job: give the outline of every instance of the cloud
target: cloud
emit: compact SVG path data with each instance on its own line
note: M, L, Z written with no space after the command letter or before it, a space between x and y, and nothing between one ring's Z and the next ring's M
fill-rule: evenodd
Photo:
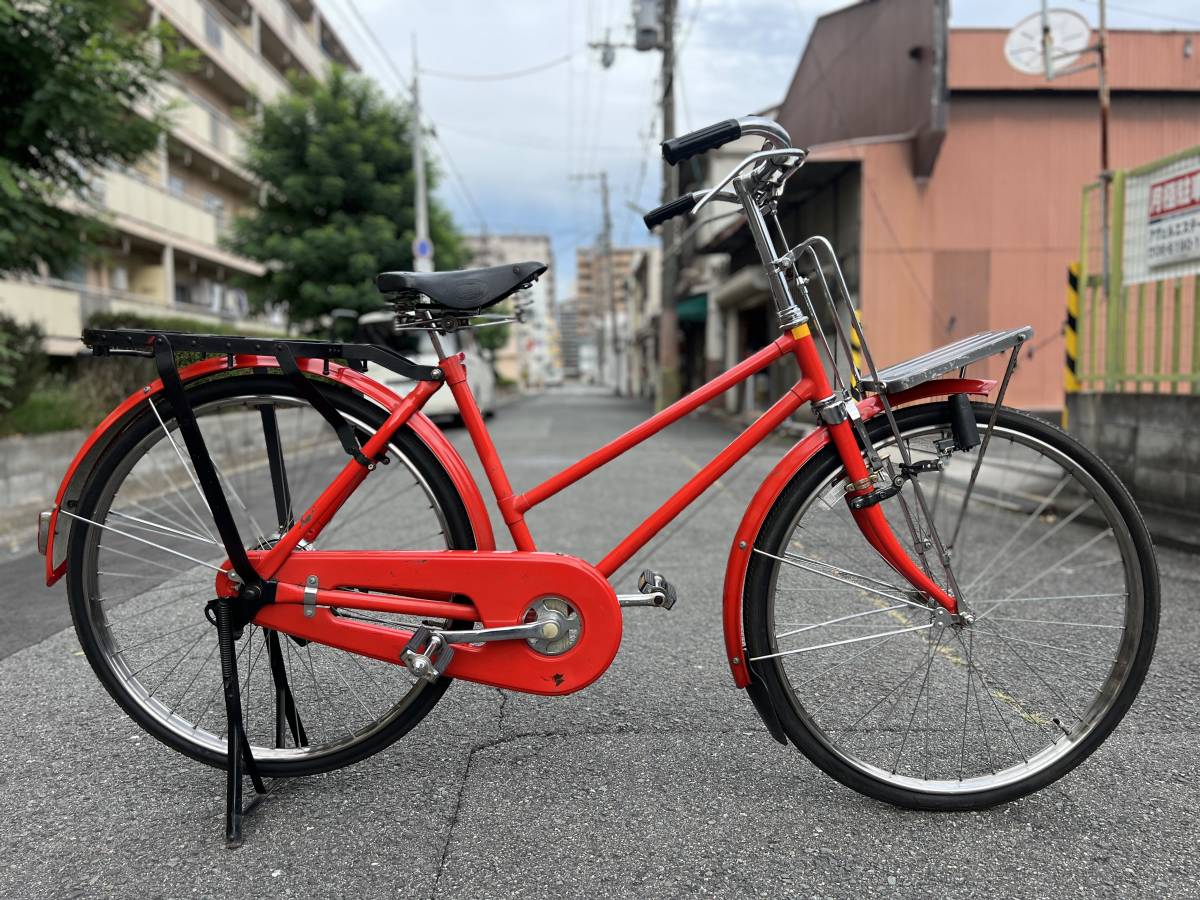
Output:
M659 53L620 48L610 69L601 67L599 53L586 45L610 35L614 42L631 43L630 0L441 0L431 3L397 3L386 0L324 0L323 8L366 71L394 91L397 70L406 81L412 76L411 38L416 33L421 67L431 70L479 74L512 72L572 53L571 61L519 79L466 82L427 75L421 77L422 106L441 138L434 154L448 153L474 201L473 205L452 177L444 178L437 191L463 229L551 234L561 300L573 279L575 247L592 243L600 226L600 198L594 181L572 181L570 176L603 170L609 175L615 241L633 244L653 241L628 203L644 209L660 202L658 89ZM679 0L677 37L681 47L676 87L678 129L694 129L721 119L763 109L782 99L816 17L847 4L838 0ZM961 1L952 4L953 26L1010 26L1037 7L1031 0ZM1178 23L1110 9L1113 27L1183 27ZM1155 3L1153 15L1198 19L1192 0ZM1079 0L1055 0L1095 20L1095 4ZM377 49L353 15L349 4L355 1L384 53ZM481 224L472 205L483 211Z

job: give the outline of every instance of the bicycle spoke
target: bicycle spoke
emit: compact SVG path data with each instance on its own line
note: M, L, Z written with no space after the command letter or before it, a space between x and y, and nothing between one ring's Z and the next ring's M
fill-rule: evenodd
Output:
M925 667L925 673L919 686L916 699L913 706L913 710L906 725L904 733L892 767L893 774L895 773L904 749L914 721L920 706L920 700L927 686L936 650L941 644L943 634L939 632L936 643L929 645L928 660Z
M970 583L966 585L965 590L971 590L991 569L998 560L1017 542L1027 529L1038 519L1049 505L1067 485L1071 480L1069 475L1064 475L1047 497L1030 513L1016 530L981 569Z
M805 625L776 635L776 640L802 633L813 629L835 625L850 620L906 608L903 603L890 606L847 615L819 623Z
M122 531L109 525L102 524L75 514L60 508L60 513L77 520L85 522L98 528L107 530L139 543L150 546L198 565L206 567L222 573L221 567L215 565L140 537Z
M147 401L167 440L174 451L181 465L191 482L210 516L212 515L211 510L208 506L208 502L193 470L185 458L183 453L164 421L154 401L151 399Z
M215 546L219 548L223 546L218 542L202 536L180 530L176 528L156 523L151 521L114 510L110 510L108 514L140 525L145 530L155 533L177 536L190 540ZM126 527L135 528L135 525L127 525Z
M785 656L822 650L858 642L888 637L895 635L926 630L934 627L932 623L892 631L884 632L878 634L846 639L808 647L795 649L751 657L749 661L757 661Z
M790 559L767 552L756 547L753 552L778 561L793 567L837 582L855 587L866 592L875 594L886 599L894 601L928 611L930 607L892 593L888 593L866 585L859 584Z

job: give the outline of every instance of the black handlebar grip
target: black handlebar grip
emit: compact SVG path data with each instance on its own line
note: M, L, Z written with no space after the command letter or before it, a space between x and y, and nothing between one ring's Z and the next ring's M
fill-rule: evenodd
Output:
M696 131L664 141L661 146L664 160L672 165L735 140L741 136L741 127L736 119L729 119Z
M690 212L696 204L696 197L689 193L656 208L645 214L643 218L647 228L651 230L657 226L677 216Z

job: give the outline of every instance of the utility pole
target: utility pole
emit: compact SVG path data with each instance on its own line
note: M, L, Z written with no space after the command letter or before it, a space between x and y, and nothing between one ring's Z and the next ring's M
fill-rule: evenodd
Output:
M1111 267L1110 228L1110 196L1112 176L1109 166L1109 135L1110 95L1107 76L1107 32L1105 0L1099 0L1099 22L1097 46L1098 85L1100 116L1101 206L1101 224L1103 251L1102 259L1104 284L1103 288L1106 304L1110 299L1110 275Z
M662 50L661 86L662 140L675 136L674 71L674 31L677 0L633 0L635 42L632 47L639 51ZM659 365L656 406L661 409L679 398L681 391L677 310L675 294L678 271L677 254L671 252L677 232L677 223L668 220L662 227L662 298L659 322ZM676 169L663 161L663 202L675 199L678 194ZM606 33L604 42L594 42L588 45L601 51L601 64L608 69L615 61L615 48L628 44L613 44Z
M412 34L413 77L412 82L412 95L413 99L411 136L415 186L415 224L412 250L414 261L414 270L418 272L434 272L433 247L429 232L426 169L424 162L422 118L420 102L416 35Z
M571 176L573 181L597 180L600 186L602 205L602 227L596 261L603 259L604 271L603 275L610 326L611 344L614 378L614 390L618 396L622 391L623 351L619 334L613 260L612 227L608 181L606 171L583 173ZM602 338L598 347L601 366L602 370L605 354L604 342Z
M678 254L671 251L676 239L677 225L676 220L670 220L662 225L662 248L661 309L659 323L659 372L656 406L661 409L677 400L681 393L681 385L676 298L678 266ZM674 73L674 32L676 0L661 0L662 32L661 105L662 109L663 141L675 136ZM676 199L678 191L677 169L663 161L663 202Z

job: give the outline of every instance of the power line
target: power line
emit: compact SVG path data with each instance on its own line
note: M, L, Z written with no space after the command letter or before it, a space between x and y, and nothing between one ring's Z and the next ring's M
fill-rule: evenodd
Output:
M1146 11L1142 9L1114 4L1109 2L1107 8L1146 18L1175 23L1200 27L1200 20L1186 18L1165 14ZM1099 6L1099 0L1084 0L1093 6Z
M461 192L474 214L482 231L487 231L487 224L484 216L452 158L447 147L443 142L435 129L431 129L430 133L442 151L442 156Z
M421 68L420 73L446 79L473 82L498 81L514 79L541 72L568 62L577 55L578 51L573 51L559 57L522 69L499 73L482 74L449 72L440 70Z
M411 89L402 73L397 68L390 55L381 44L372 29L363 16L354 0L346 0L347 5L362 28L362 31L376 50L379 58L391 72L397 84L408 97L411 102L413 98Z
M482 230L487 231L486 220L455 163L449 150L438 134L436 125L430 118L425 118L423 124L441 149L441 155L463 197L474 214ZM345 0L348 6L372 45L391 73L397 85L410 101L414 99L410 86L365 19L354 0Z

